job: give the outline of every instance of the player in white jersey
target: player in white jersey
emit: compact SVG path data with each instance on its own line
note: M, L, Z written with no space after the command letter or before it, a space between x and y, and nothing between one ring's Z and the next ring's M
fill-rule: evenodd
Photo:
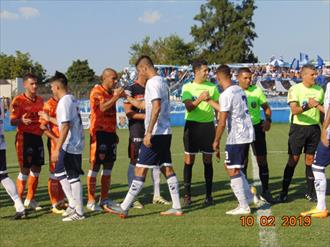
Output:
M249 202L257 203L258 199L256 195L252 194L247 180L244 174L241 170L244 166L244 161L248 152L249 145L254 141L254 130L248 110L246 95L240 87L232 84L231 77L230 68L224 64L218 67L216 75L220 85L224 90L220 97L219 103L220 105L220 112L218 125L213 145L213 148L216 152L217 157L220 158L220 152L219 150L220 140L227 124L228 134L225 151L225 169L226 169L231 181L231 187L240 205L236 208L225 213L227 214L233 215L244 214L249 214L250 212Z
M312 168L315 179L314 182L317 198L317 206L311 210L301 213L302 216L309 216L317 218L324 218L328 216L328 211L326 205L326 194L327 182L325 174L325 169L330 163L330 106L329 108L330 102L330 82L327 83L324 103L323 107L324 107L325 118L323 124L321 134L321 139L319 143L314 157L314 161L312 165Z
M16 208L16 213L13 219L18 219L25 218L27 215L25 209L21 200L18 195L17 191L16 186L9 176L8 175L6 160L6 148L4 132L4 120L5 116L4 101L0 99L0 180L2 185L5 189L8 194L14 202L15 210Z
M53 93L59 100L56 111L56 116L60 134L54 151L51 156L52 162L57 162L55 168L55 175L60 181L63 190L69 202L69 205L64 214L63 221L75 221L84 219L83 204L82 191L82 187L80 179L80 175L84 174L81 167L82 165L82 154L84 147L84 136L81 118L79 113L79 109L75 99L67 90L67 80L64 74L56 72L54 77L51 78L51 88Z
M160 167L161 171L166 177L173 204L171 209L161 213L161 215L171 215L180 216L183 214L180 203L179 196L179 187L177 178L172 167L171 152L170 153L171 138L170 113L169 90L168 86L164 81L162 77L158 76L154 67L152 60L147 56L141 56L136 63L137 73L144 75L148 79L145 92L145 101L141 101L130 99L132 104L141 109L145 108L146 113L145 118L145 136L140 151L135 171L135 175L129 190L123 202L118 206L111 206L112 213L118 215L122 218L128 217L128 210L143 186L148 169L156 166Z

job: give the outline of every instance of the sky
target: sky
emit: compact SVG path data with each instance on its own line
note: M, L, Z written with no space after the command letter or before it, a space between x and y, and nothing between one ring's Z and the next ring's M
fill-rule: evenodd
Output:
M55 70L64 71L77 59L88 59L90 67L99 75L105 67L111 67L117 70L121 70L128 65L130 47L133 43L142 41L145 36L149 35L152 40L176 33L186 41L193 41L190 32L192 25L200 25L192 18L199 13L200 5L207 1L179 1L121 1L99 0L90 1L50 0L0 0L0 53L14 54L16 50L30 53L31 58L44 66L48 75L54 74ZM299 52L307 53L313 60L318 55L328 61L330 57L330 0L293 0L289 1L279 0L270 1L266 0L256 0L257 7L253 18L258 36L254 41L253 51L258 57L260 62L268 62L271 56L282 57L288 62L299 57Z

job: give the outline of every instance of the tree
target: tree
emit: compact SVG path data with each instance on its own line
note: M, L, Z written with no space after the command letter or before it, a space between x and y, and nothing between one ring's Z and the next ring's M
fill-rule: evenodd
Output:
M27 73L32 73L36 75L38 79L39 83L40 82L44 81L46 75L46 71L40 63L32 61L30 54L28 53L24 53L20 51L16 51L15 55L7 55L3 53L0 54L0 78L3 79L13 79L17 77L22 77Z
M191 29L191 34L201 51L200 57L206 59L210 63L233 63L256 62L259 61L251 49L253 46L253 41L257 36L254 30L255 26L252 20L253 14L256 7L254 4L254 0L243 0L241 5L228 0L211 0L205 4L201 4L200 13L195 16L194 20L201 22L201 26L194 25Z
M95 84L96 80L96 78L94 70L89 67L88 60L81 60L77 59L79 60L73 61L72 65L68 67L66 74L70 88L75 97L80 98L86 93L85 91L90 88Z
M150 36L146 36L142 41L141 44L137 42L133 43L130 48L129 55L130 53L131 57L129 61L130 64L134 64L141 55L148 55L155 62L157 57L152 45L152 44L148 43L150 42Z

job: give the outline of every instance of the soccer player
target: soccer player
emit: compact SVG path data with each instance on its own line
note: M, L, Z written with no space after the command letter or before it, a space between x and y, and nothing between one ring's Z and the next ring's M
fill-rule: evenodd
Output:
M325 120L324 120L321 133L321 139L318 145L312 166L312 168L315 179L314 183L317 197L317 204L316 208L314 208L308 211L300 213L303 216L309 216L319 218L324 218L328 216L328 211L326 205L326 194L327 182L325 174L325 169L330 163L330 102L330 82L327 83L324 104Z
M41 123L40 127L48 138L47 142L47 146L49 155L49 167L50 175L48 181L48 193L51 201L52 207L52 212L56 214L61 214L65 212L62 208L64 201L64 193L61 186L60 181L56 177L54 173L55 169L55 163L51 161L51 155L54 150L56 146L56 143L59 137L59 132L58 127L56 121L56 110L58 101L55 97L51 97L44 105L43 112L39 114Z
M213 155L212 143L214 139L215 131L214 121L215 117L214 109L218 110L219 106L218 105L219 93L215 84L207 81L208 73L208 67L206 61L197 61L192 64L194 75L195 76L193 81L184 85L182 88L182 101L185 105L186 109L185 116L186 123L185 123L183 140L184 144L184 197L184 206L189 206L191 203L191 190L192 168L194 164L196 154L199 152L203 152L204 174L206 189L206 197L203 205L208 206L213 204L212 191L213 176L212 153Z
M220 97L220 111L218 124L213 144L213 148L216 152L217 157L220 159L220 152L219 150L220 140L226 127L226 121L228 124L228 133L225 151L225 168L230 178L230 185L239 203L238 207L232 210L226 212L226 214L232 215L247 214L251 213L249 203L253 201L256 204L258 200L257 197L251 193L249 184L241 170L244 166L244 161L246 158L249 145L254 141L254 131L250 115L248 109L246 96L241 88L237 85L232 85L231 78L230 69L227 65L222 65L217 68L216 75L217 79L220 85L224 90Z
M101 206L104 210L108 211L109 204L113 203L108 198L108 193L111 181L111 174L114 163L116 159L116 148L119 140L116 131L116 101L124 94L124 89L120 87L116 88L118 77L116 71L110 68L105 68L102 74L102 84L94 87L90 94L91 115L90 138L90 167L87 178L88 198L87 208L92 211L98 211L103 210L99 207ZM100 169L101 164L103 167L101 178L101 189L100 206L96 202L95 196L96 186L96 177Z
M165 212L161 212L161 215L172 215L179 216L183 215L181 208L179 194L179 187L178 180L173 169L172 164L170 148L171 142L170 111L169 92L168 86L164 81L162 77L158 76L154 67L152 60L147 56L142 56L136 61L136 66L138 73L143 75L148 79L145 92L145 101L140 102L141 106L138 108L145 108L146 113L145 118L145 134L143 142L141 146L137 164L136 165L135 174L130 188L123 202L118 206L111 206L112 213L117 214L122 218L126 218L128 215L128 211L135 198L142 189L148 169L156 166L160 167L161 171L166 177L172 200L172 208Z
M5 111L4 109L2 100L0 98L0 181L3 186L8 194L14 202L15 210L16 208L16 213L14 217L14 219L18 219L25 218L27 215L25 209L21 200L19 196L18 195L16 187L13 181L8 176L8 174L6 164L6 148L4 132L4 123Z
M54 96L59 100L56 110L57 123L59 130L59 137L54 150L51 156L51 161L56 162L55 169L55 175L60 181L63 190L69 202L69 206L63 214L63 221L75 221L84 219L82 191L82 187L80 179L80 175L84 174L82 167L82 154L84 147L84 135L81 117L79 111L78 105L74 97L68 93L67 83L67 79L64 74L56 71L55 75L50 79L51 87Z
M145 131L144 124L145 114L145 110L137 108L129 102L131 98L140 101L144 101L145 86L147 79L144 75L138 74L137 81L126 89L125 92L128 96L125 102L124 106L126 115L129 120L129 134L128 155L130 159L130 163L128 167L128 186L130 187L134 176L134 172L138 156L139 151L142 143ZM153 167L151 175L153 181L154 187L153 204L163 204L167 205L171 204L160 195L160 171L159 167ZM143 208L143 203L142 205L137 199L133 204L133 208Z
M291 115L291 124L289 133L288 148L289 157L284 172L282 186L282 191L278 198L278 202L287 202L288 198L288 191L295 168L298 162L303 149L305 154L305 171L307 186L307 191L305 195L306 199L310 201L315 201L316 199L314 184L314 178L312 170L312 165L316 149L320 139L320 112L323 108L324 91L321 87L315 84L315 79L317 75L317 71L313 65L308 64L303 66L301 72L302 82L291 87L288 93L288 104L290 105Z
M42 210L35 199L36 190L38 185L39 175L41 171L41 166L44 165L44 150L42 136L43 131L40 128L39 118L38 114L43 108L43 99L37 95L37 77L32 74L28 74L23 77L25 92L15 97L12 102L11 107L11 112L10 117L12 125L17 126L16 143L16 148L20 170L16 183L19 197L23 200L23 195L25 190L26 182L28 183L28 191L24 202L24 206L32 208L36 210Z
M249 68L240 68L238 71L238 77L237 77L239 85L244 91L247 97L248 107L251 118L253 124L255 135L255 141L251 144L253 152L256 157L257 162L259 169L259 177L261 181L262 187L261 199L265 200L269 203L274 203L274 200L269 190L269 172L267 158L267 152L266 139L265 132L270 130L271 124L271 116L272 112L267 102L266 96L264 94L261 89L254 85L251 85L252 78L252 74ZM247 154L244 166L242 170L247 178L248 155ZM260 108L262 108L265 116L265 121L261 120Z

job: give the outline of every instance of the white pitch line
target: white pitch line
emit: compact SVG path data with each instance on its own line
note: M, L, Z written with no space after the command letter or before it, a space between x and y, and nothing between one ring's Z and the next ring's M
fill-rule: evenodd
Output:
M276 247L281 245L278 242L275 227L267 226L265 227L260 225L260 217L265 216L271 216L272 214L271 209L269 204L265 204L257 210L257 219L259 227L259 234L260 246L263 247ZM253 172L253 181L254 179L253 185L256 186L261 184L259 177L259 170L255 156L253 155L252 148L251 151L250 149Z

